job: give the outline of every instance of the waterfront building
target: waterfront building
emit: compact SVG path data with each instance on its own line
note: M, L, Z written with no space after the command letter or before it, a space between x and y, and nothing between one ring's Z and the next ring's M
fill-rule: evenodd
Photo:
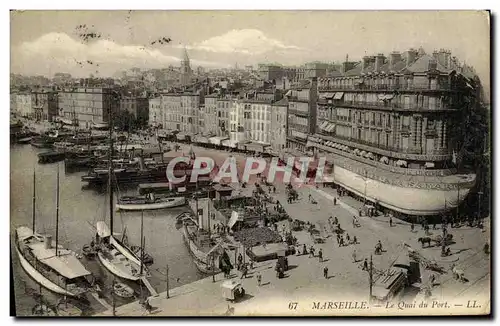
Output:
M231 100L230 96L221 96L217 98L217 124L218 128L216 133L218 137L229 137L229 114L231 106Z
M157 97L155 98L151 98L148 100L149 108L148 114L149 116L149 124L154 127L163 127L162 112L162 97Z
M134 116L135 119L145 125L147 124L149 117L149 102L147 97L125 96L120 98L120 111L127 111Z
M64 120L71 121L77 121L80 127L89 128L95 124L109 123L109 113L110 109L117 110L119 107L119 102L111 88L98 87L94 88L87 88L81 87L79 88L66 89L59 91L59 114Z
M13 94L14 98L16 99L12 101L14 103L15 107L13 111L17 113L19 116L26 117L30 117L33 115L32 98L31 93L17 93Z
M270 133L269 135L271 147L272 152L279 153L283 151L286 147L287 127L288 100L285 98L281 100L272 104L271 109L271 114Z
M314 133L316 125L317 86L317 78L311 78L310 80L302 81L294 85L286 94L288 99L287 136L287 147L293 151L297 150L305 153L308 134Z
M463 201L475 183L475 174L458 174L455 163L454 142L450 136L452 125L466 100L461 92L466 82L452 62L449 51L441 50L430 55L411 49L402 54L394 52L387 57L382 54L367 56L353 68L334 76L320 78L318 84L319 97L317 103L317 113L314 126L300 127L310 133L306 148L326 155L334 167L335 182L360 197L398 214L413 216L441 214L445 210L455 208ZM297 122L289 119L289 132L298 129ZM290 111L298 110L290 106Z
M211 134L216 135L218 127L217 120L217 94L210 94L205 97L204 118L204 128L202 132L206 134Z
M54 91L33 91L31 94L32 99L31 101L32 109L32 113L33 117L37 120L49 121L50 122L54 121L58 115L58 93Z
M182 122L182 115L181 98L180 93L167 93L161 95L161 118L163 129L172 130L176 130L180 131Z
M200 124L201 108L204 104L204 91L205 90L201 89L197 91L182 93L181 96L181 102L180 102L182 111L181 122L181 131L185 132L191 135L198 134L200 131Z

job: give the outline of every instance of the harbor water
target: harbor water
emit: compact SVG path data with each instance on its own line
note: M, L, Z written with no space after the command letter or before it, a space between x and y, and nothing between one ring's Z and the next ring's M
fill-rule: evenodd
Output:
M30 145L11 145L10 196L11 247L13 282L17 315L30 315L32 307L36 304L33 294L42 292L43 298L53 305L60 298L37 285L22 269L15 252L13 237L16 227L23 225L32 226L33 171L36 171L36 184L35 227L38 233L51 234L55 239L56 227L56 210L57 168L60 172L59 239L60 245L79 253L84 245L89 243L94 236L96 222L104 220L109 226L109 196L103 189L86 189L80 177L86 172L69 173L65 171L64 162L42 165L38 163L37 154L45 150L35 148ZM182 234L176 228L176 217L187 208L176 208L167 210L145 211L143 233L145 237L145 251L153 257L154 263L149 267L152 277L148 280L159 294L167 289L166 275L168 274L168 287L172 288L195 281L203 277L197 270L182 239ZM123 234L124 229L130 245L140 245L141 212L114 212L114 232ZM107 287L111 289L114 277L96 261L83 260L84 265ZM119 189L118 195L132 195L137 193L136 187L129 189ZM91 303L92 313L104 310L104 307L96 301ZM139 286L133 286L137 294L146 290ZM105 296L104 300L110 304L112 299ZM125 303L117 299L116 304Z

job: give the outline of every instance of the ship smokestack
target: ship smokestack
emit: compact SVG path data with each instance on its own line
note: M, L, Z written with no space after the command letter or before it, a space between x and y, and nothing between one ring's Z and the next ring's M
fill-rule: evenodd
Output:
M44 240L45 245L45 249L51 249L52 247L52 236L50 235L46 235L45 238L45 242Z

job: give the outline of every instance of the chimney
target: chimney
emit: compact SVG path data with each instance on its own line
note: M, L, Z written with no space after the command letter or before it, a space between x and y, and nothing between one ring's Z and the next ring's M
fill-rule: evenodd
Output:
M437 64L436 59L431 59L430 61L429 59L428 66L428 70L436 70L437 68Z
M45 245L45 249L51 249L52 247L52 237L51 235L47 235L46 234L44 243Z
M380 71L380 69L384 63L385 57L383 54L378 54L375 58L375 66L374 70L376 71Z
M437 58L436 58L440 64L446 68L450 68L451 66L451 53L449 50L441 49L440 50L437 54Z
M405 52L406 65L407 67L409 66L415 62L417 53L414 49L410 49L406 51Z
M402 60L401 53L397 52L391 52L389 56L389 70L391 70L392 72L394 65Z
M364 56L362 60L362 72L364 72L367 68L369 64L370 60L370 57L368 56Z

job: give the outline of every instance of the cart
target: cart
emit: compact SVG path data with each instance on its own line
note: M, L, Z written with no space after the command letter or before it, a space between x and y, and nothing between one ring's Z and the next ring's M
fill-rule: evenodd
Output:
M245 291L240 282L238 282L233 280L229 280L224 282L221 284L223 298L224 298L233 302L240 298L244 297L245 295Z

